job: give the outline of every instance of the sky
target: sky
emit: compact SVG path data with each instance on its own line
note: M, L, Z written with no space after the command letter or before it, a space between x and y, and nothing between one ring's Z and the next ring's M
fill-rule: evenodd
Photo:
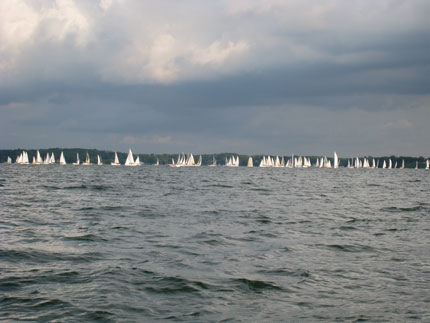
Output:
M430 0L317 0L160 0L156 1L136 0L0 0L0 149L26 148L75 147L126 151L131 147L135 153L204 153L235 152L244 154L315 155L330 155L336 150L340 156L387 155L430 156Z

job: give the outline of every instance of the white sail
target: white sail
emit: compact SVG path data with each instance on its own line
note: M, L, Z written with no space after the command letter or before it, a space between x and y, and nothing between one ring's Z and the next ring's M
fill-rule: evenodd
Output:
M49 164L55 164L55 157L53 152L52 152L49 160Z
M84 162L81 164L85 166L89 165L92 165L89 154L88 155L88 151L86 154L86 158L85 162Z
M11 157L8 156L7 159L7 164L12 164L12 160Z
M97 155L97 165L103 165L101 159L99 155Z
M387 167L386 162L384 159L382 168L385 169Z
M226 164L227 167L238 167L239 165L239 157L231 156L233 157L230 157Z
M199 159L196 165L194 165L198 167L201 166L202 162L202 157L200 154Z
M119 166L120 164L118 157L117 152L115 152L114 162L111 162L111 165L114 166Z
M235 165L233 166L238 167L239 167L239 156L236 156Z
M418 169L418 161L416 161L416 165L415 169Z
M79 153L77 153L77 156L75 164L74 162L73 165L80 165Z
M338 156L336 152L334 152L334 163L333 168L339 168L339 160Z
M157 158L155 165L154 163L155 166L159 166L159 159Z
M28 154L25 150L23 153L23 157L22 164L29 164L29 161Z
M405 167L405 163L403 159L402 162L402 166L399 168L404 169Z
M262 160L260 162L259 167L265 167L265 156L263 156Z
M430 170L430 161L428 158L426 161L426 168L424 169L429 170Z
M389 161L388 169L392 169L392 161L390 158Z
M218 164L217 163L215 157L213 155L213 160L212 164L211 164L207 166L214 167Z
M43 160L40 154L39 150L37 150L36 157L36 164L42 164L43 162Z
M134 166L141 166L141 162L140 161L139 156L137 156L134 163Z
M60 155L60 157L59 164L62 165L66 165L65 156L64 158L63 150Z
M193 166L195 165L195 161L193 155L194 154L190 154L186 163L187 166Z
M253 167L253 158L250 156L248 159L247 167Z
M129 151L129 152L126 160L124 165L127 166L135 166L135 162L133 156L133 154L130 148Z

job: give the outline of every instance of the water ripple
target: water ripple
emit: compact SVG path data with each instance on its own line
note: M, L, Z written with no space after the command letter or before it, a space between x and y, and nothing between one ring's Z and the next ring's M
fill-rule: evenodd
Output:
M147 166L133 168L119 167L77 167L0 165L0 321L74 322L87 321L114 322L167 321L219 322L342 321L402 322L412 320L428 321L430 266L428 249L430 227L429 204L430 173L411 170L392 172L351 170L228 168L224 167L183 169Z

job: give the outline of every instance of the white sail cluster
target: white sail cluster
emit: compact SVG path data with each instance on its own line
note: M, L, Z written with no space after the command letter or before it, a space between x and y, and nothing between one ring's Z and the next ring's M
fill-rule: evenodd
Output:
M19 164L29 164L28 152L24 151L16 158L16 163Z
M274 158L270 156L263 156L262 160L260 162L259 167L285 167L285 162L284 157L279 158L279 156L276 156L276 158Z
M239 167L239 156L231 156L231 157L227 159L226 157L225 166L230 167Z
M126 161L124 165L127 166L140 166L141 164L139 156L136 157L136 159L134 159L133 154L131 149L129 149L129 152Z
M334 156L332 160L326 157L317 157L313 166L310 157L292 155L290 159L283 156L263 156L258 166L264 168L270 167L297 168L307 168L311 167L318 168L334 168L336 169L340 167L340 159L335 151ZM403 159L399 167L397 161L393 164L392 158L381 160L382 166L379 159L363 157L363 158L356 157L352 159L347 159L342 167L349 168L362 168L375 169L379 168L386 169L405 169L405 162ZM172 159L171 167L198 167L202 165L202 156L200 155L196 163L193 154L185 154L183 153L178 155L177 160ZM54 153L47 153L45 158L43 159L38 149L36 155L32 157L31 164L38 165L57 164ZM138 155L135 160L130 148L124 166L138 166L142 165ZM239 167L239 156L231 156L225 159L225 166L230 167ZM23 151L16 157L16 164L30 164L27 151ZM86 157L84 162L80 163L79 152L76 156L76 161L71 164L76 165L93 165L87 152ZM114 162L111 163L112 167L122 165L119 161L117 152L115 152ZM61 152L58 165L67 165L63 152ZM250 156L247 163L247 167L254 167L253 157ZM430 159L426 159L426 163L425 170L430 170ZM217 166L217 161L213 156L213 162L207 166L213 167ZM103 165L100 155L97 155L97 165ZM12 159L8 155L7 163L12 165ZM419 169L418 160L414 169ZM157 159L155 166L159 166L159 160Z
M36 156L33 156L31 164L35 165L46 164L54 164L56 163L54 153L51 153L51 156L48 152L44 160L42 158L39 151L37 151ZM16 158L16 163L19 164L30 164L28 154L25 150ZM10 156L9 158L8 156L8 163L10 159L10 164L11 162Z
M298 156L293 156L285 161L284 155L280 158L279 156L274 157L270 156L264 156L260 162L259 167L274 167L297 168L307 168L312 167L311 161L310 157ZM320 157L322 158L317 158L314 167L319 168L333 168L331 161L326 157ZM339 159L335 152L334 164L334 168L339 168Z
M198 167L202 165L202 156L200 155L197 164L195 161L193 154L189 154L185 155L184 153L178 155L176 163L174 159L172 159L172 163L168 166L175 167Z

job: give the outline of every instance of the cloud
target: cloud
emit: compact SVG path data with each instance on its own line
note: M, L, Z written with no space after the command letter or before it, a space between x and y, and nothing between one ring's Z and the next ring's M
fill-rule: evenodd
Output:
M382 126L386 129L393 129L397 130L402 129L408 129L413 127L413 125L409 120L401 119L403 120L399 120L391 122L386 123Z
M29 3L23 0L4 0L0 6L1 42L0 69L20 69L21 64L30 56L36 64L48 64L44 57L31 55L42 47L67 46L72 55L79 55L80 59L64 57L62 64L75 64L79 61L85 61L92 65L95 73L104 80L115 83L119 82L134 83L168 82L218 77L261 68L318 62L345 65L367 63L393 56L393 52L383 49L384 42L393 38L403 38L412 33L426 32L428 24L424 9L429 6L424 1L406 2L391 1L348 3L341 1L319 2L307 1L221 1L215 4L204 4L187 1L182 2L164 1L154 3L126 0L119 1L105 0L90 3L80 0L41 0Z
M405 1L392 0L348 2L343 1L281 0L158 1L114 0L87 1L83 0L5 0L0 2L0 135L5 146L9 141L20 145L30 140L36 145L48 141L85 143L89 140L106 147L126 148L131 144L156 151L159 145L166 150L235 150L247 152L291 150L307 152L337 149L368 152L395 149L394 142L404 147L429 147L421 139L427 126L422 120L428 119L430 72L430 24L427 15L430 5L427 0ZM360 127L353 127L358 119Z

